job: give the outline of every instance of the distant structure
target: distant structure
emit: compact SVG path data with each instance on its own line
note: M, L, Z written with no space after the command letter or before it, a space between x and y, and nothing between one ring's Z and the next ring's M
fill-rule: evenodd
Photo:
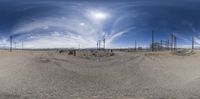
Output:
M78 45L79 51L81 49L80 44Z
M14 42L15 46L15 50L16 48L16 42Z
M155 39L155 34L153 30L152 33L152 43L150 45L151 50L154 51L166 50L170 50L170 46L171 48L171 50L176 50L177 46L176 40L177 40L176 36L174 34L170 35L170 38L166 40L160 40L160 42L156 42Z
M10 37L10 52L12 52L12 41L13 37L11 35Z
M167 49L170 50L170 40L168 38L167 43Z
M152 51L159 51L165 48L166 47L162 46L164 45L158 42L154 42L154 43L150 45L152 49L153 48L155 49Z
M154 31L152 31L152 43L151 46L152 44L151 48L153 52L154 50L154 45L153 47L154 43Z
M194 49L194 36L192 36L192 52Z
M101 41L100 39L98 45L99 43L99 51L101 48Z
M171 34L171 51L175 51L177 47L177 39L175 35L173 34Z
M104 50L105 48L106 45L105 44L106 40L104 36L103 40L104 46Z
M99 48L98 49L99 46L99 42L97 40L97 51Z
M22 41L22 51L23 49L23 39Z
M101 48L101 40L98 40L97 43L97 50L100 50Z
M174 38L173 40L173 34L171 34L171 52L173 49L173 42Z
M143 48L142 47L138 47L138 50L143 50Z
M177 39L175 35L174 36L174 52L177 48Z
M135 51L137 51L137 41L135 39Z
M168 49L167 50L169 49L169 40L164 41L166 40L161 40L160 44L161 48L160 50Z

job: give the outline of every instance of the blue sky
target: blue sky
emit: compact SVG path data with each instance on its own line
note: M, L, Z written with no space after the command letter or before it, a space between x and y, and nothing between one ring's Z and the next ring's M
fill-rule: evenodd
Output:
M189 47L191 43L191 37L195 35L195 43L197 47L200 42L200 35L199 31L200 23L200 1L196 0L105 0L36 0L0 0L0 46L3 47L9 46L9 37L10 35L14 36L14 40L17 44L17 47L21 47L21 41L24 40L24 47L29 48L77 48L79 45L83 48L89 48L96 47L96 42L103 39L103 37L106 37L106 43L107 47L129 47L133 46L133 42L137 39L139 46L148 46L151 42L151 31L154 30L156 37L155 36L156 41L167 40L170 34L174 33L178 38L178 47Z

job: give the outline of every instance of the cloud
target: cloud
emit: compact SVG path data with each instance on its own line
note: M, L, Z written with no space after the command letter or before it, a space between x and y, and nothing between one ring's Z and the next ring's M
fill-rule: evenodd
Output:
M200 44L200 39L198 37L194 37L194 41L198 44Z
M121 36L125 33L129 32L131 30L135 28L133 27L131 28L129 28L125 30L115 33L111 33L111 34L112 35L108 36L107 40L108 38L107 42L107 45L111 44L113 40L114 40Z
M24 47L43 48L41 47L48 48L52 48L57 47L55 48L70 47L76 47L80 44L82 47L87 48L96 47L96 43L98 40L102 40L105 35L107 35L106 42L108 48L113 43L112 41L118 38L125 33L132 29L127 29L127 26L123 26L120 30L119 27L121 19L112 21L116 21L112 24L108 24L114 26L108 29L110 30L105 30L105 28L104 24L107 20L105 19L100 22L100 19L98 22L94 21L91 15L90 14L91 10L94 14L95 11L100 11L100 9L97 10L93 9L79 9L79 10L75 7L66 8L62 6L60 10L58 11L53 15L51 13L48 17L32 18L34 17L29 18L25 18L25 20L21 21L16 24L12 30L12 35L17 36L14 38L20 42L23 39L25 43ZM64 10L65 9L70 10L70 9L77 11L75 14L70 11L70 14L61 14ZM103 12L107 14L108 15L106 16L113 17L108 14L109 10L108 12L101 10L102 14ZM81 7L80 5L79 8ZM28 10L30 9L25 9Z
M105 35L107 36L106 44L110 46L119 44L126 45L121 42L131 42L133 38L136 40L140 40L148 43L146 38L150 38L149 35L150 31L154 30L160 32L161 38L167 38L163 36L165 36L175 32L177 36L180 40L180 42L190 42L190 37L195 34L198 38L199 34L197 34L200 23L199 18L200 14L198 14L199 10L199 6L200 2L182 0L180 4L177 0L164 1L156 0L148 1L150 0L125 0L97 1L91 0L87 1L77 0L79 1L69 0L61 0L57 1L53 0L38 0L30 1L22 0L25 2L20 2L9 0L4 0L4 2L0 1L0 13L5 13L0 16L0 21L2 25L0 25L0 32L1 37L6 38L1 42L4 43L9 44L8 37L10 35L15 35L15 41L19 42L23 39L26 43L27 48L28 47L77 47L78 43L84 47L96 47L97 40L102 40ZM97 20L91 17L95 12L100 12L100 18L104 14L109 17L102 20ZM125 41L116 40L126 33L126 38L122 39ZM91 16L91 11L93 13Z
M53 18L43 18L28 22L24 21L20 24L16 25L14 29L13 30L12 35L20 35L15 38L16 39L24 39L24 47L31 48L66 48L66 47L70 48L74 47L76 48L79 44L84 48L91 48L96 47L96 40L103 39L102 37L106 34L103 31L102 27L98 25L94 25L90 20L83 20L82 18L76 17L55 17ZM108 33L108 38L106 38L106 42L108 48L111 44L113 40L119 37L123 34L129 31L131 29L127 29L116 33ZM112 28L113 30L116 28Z
M88 23L83 26L80 25L80 22L83 22L76 19L50 18L52 19L40 19L36 21L27 23L20 24L17 28L13 30L13 34L11 35L20 35L23 36L26 41L25 46L25 47L42 48L42 47L47 48L52 48L57 47L55 48L70 47L77 47L78 44L82 45L84 47L94 47L96 43L96 40L100 34L99 35L95 28L91 27ZM19 37L16 38L20 38L20 36Z
M78 48L79 43L81 46L81 48L87 48L94 47L96 44L97 43L89 40L90 39L86 40L80 36L76 35L72 35L68 36L59 35L55 34L57 35L51 36L52 35L46 36L35 37L35 39L31 40L26 40L28 41L24 42L24 47L29 48Z

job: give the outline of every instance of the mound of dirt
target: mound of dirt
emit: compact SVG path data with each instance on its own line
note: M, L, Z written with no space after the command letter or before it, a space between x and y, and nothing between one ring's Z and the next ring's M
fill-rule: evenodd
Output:
M199 60L200 58L200 52L195 50L196 54L188 57L180 57L169 53L168 51L164 52L136 52L130 53L119 51L115 51L115 55L111 57L97 57L92 55L92 53L106 53L100 51L96 52L84 51L83 54L87 54L89 58L94 57L94 59L101 59L98 61L91 61L87 59L78 57L73 57L64 52L60 54L51 51L33 52L29 51L23 52L16 52L0 51L0 88L0 99L70 99L200 99L200 66Z
M176 51L172 53L179 56L189 56L194 54L195 53L191 50L183 49L179 49L181 50L176 50Z

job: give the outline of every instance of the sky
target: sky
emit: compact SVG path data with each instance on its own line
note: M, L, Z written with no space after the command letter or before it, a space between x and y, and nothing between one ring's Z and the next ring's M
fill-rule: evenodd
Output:
M195 39L195 46L199 48L200 40L200 1L198 0L0 0L0 47L9 47L9 37L13 35L13 43L16 42L17 49L22 46L22 40L24 43L24 48L78 48L79 46L82 48L95 48L98 40L106 39L106 47L110 48L133 47L135 39L139 46L148 47L151 42L151 32L154 31L156 43L162 40L167 40L173 32L177 37L178 47L191 47L191 39L193 35Z

